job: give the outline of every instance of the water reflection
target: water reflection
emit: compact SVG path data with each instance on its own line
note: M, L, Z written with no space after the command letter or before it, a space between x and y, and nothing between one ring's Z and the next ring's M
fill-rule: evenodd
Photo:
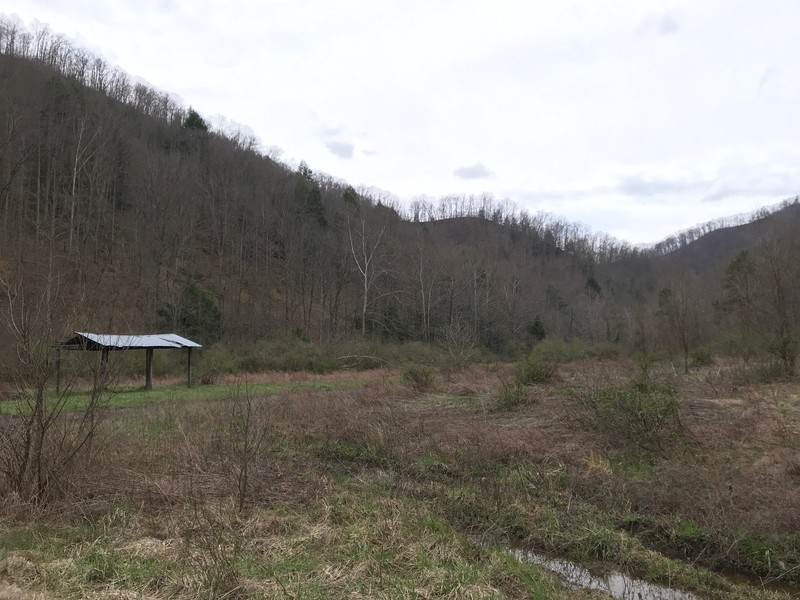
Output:
M569 587L578 587L603 591L615 598L623 600L699 600L698 596L688 592L659 586L645 581L634 579L617 572L613 572L603 577L594 575L584 568L567 560L559 559L553 559L521 549L513 549L512 554L519 559L537 564L557 573Z

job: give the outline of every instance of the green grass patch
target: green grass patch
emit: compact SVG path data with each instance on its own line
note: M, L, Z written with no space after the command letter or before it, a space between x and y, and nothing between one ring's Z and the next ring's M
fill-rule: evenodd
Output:
M452 473L452 469L451 460L446 456L437 452L429 452L416 457L412 468L422 474L427 475L443 474L446 475Z
M176 384L160 386L152 390L146 390L142 387L128 387L112 389L105 393L102 406L112 409L132 408L194 400L219 400L231 397L237 390L256 396L264 396L308 390L315 391L353 389L370 385L370 381L356 380L338 380L334 381L303 381L287 383L259 383L236 385L224 384L202 385L189 388L184 384ZM59 396L55 391L47 391L47 400L52 403L63 401L63 412L78 412L85 409L91 399L91 392L84 390L70 390ZM28 414L29 408L24 400L12 400L0 401L0 414L10 415L19 414Z

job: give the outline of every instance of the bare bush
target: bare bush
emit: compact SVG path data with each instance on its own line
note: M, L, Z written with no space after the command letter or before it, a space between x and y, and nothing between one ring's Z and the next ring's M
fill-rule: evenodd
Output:
M54 325L59 289L55 281L49 280L41 293L29 293L21 283L1 282L5 292L5 304L2 319L16 352L16 360L12 367L14 396L16 414L0 416L0 473L8 484L4 487L26 501L45 502L53 495L64 480L70 468L80 456L88 454L100 416L103 398L109 375L108 371L95 371L93 388L80 412L67 413L65 409L70 395L70 386L57 393L51 392L48 387L56 356L53 343L59 331Z
M240 383L235 386L231 395L229 419L227 424L228 432L228 440L233 469L236 475L237 490L236 501L239 512L244 508L250 485L250 472L259 459L260 451L268 433L267 412L264 399L254 397L252 389L245 383Z
M445 325L441 330L441 344L447 351L449 359L450 367L455 370L462 370L471 362L476 353L477 341L477 337L472 327L459 321L455 321Z

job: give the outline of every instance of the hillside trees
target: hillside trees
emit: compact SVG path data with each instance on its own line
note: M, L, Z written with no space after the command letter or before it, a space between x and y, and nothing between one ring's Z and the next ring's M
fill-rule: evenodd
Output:
M741 356L746 363L756 354L759 345L757 339L757 280L756 265L749 251L741 251L727 266L722 279L722 298L718 306L725 318L723 326L724 340L733 352Z
M181 269L197 274L203 292L216 299L226 336L251 336L291 332L321 339L345 335L356 325L363 335L371 322L376 336L434 340L444 325L465 322L482 343L500 347L505 337L525 338L523 323L530 321L530 297L540 298L542 291L529 285L545 251L551 258L566 248L588 248L578 238L584 233L550 217L530 218L507 202L481 197L451 196L422 209L423 219L470 219L481 223L482 248L468 235L456 240L437 227L417 253L399 261L397 250L414 248L415 230L397 225L403 221L382 192L356 191L328 176L316 174L304 163L293 173L256 152L254 145L213 133L197 110L180 108L169 96L132 82L125 74L43 28L26 37L20 24L5 20L0 27L0 73L25 73L13 78L1 105L9 127L0 167L3 183L4 244L19 250L31 224L37 239L57 239L66 249L76 290L86 295L103 327L146 329L160 322L159 309L175 306L182 293ZM100 299L115 298L113 307Z
M183 128L190 130L195 130L203 132L208 132L209 128L206 122L199 113L197 113L194 109L190 107L186 116L183 122Z
M780 240L768 237L760 250L760 284L762 300L762 321L765 327L767 350L776 357L787 374L794 375L800 343L800 270L796 261L800 248L796 240Z
M657 315L660 317L665 337L680 350L683 360L684 372L689 373L689 360L691 351L698 343L701 338L702 308L694 283L686 278L682 278L659 290Z
M185 269L179 268L176 278L176 288L174 297L171 301L161 304L156 311L158 319L157 326L161 329L171 331L178 331L204 345L208 345L219 340L222 334L222 320L220 311L213 297L207 291L203 290L197 277Z
M0 141L0 210L3 216L3 225L2 230L6 235L9 230L9 214L13 202L12 198L18 197L20 192L24 165L31 149L25 141L26 126L23 115L9 92L9 88L0 84L0 121L2 125ZM2 78L0 83L5 84L8 79Z
M545 308L550 318L550 329L555 332L557 336L561 337L563 329L562 323L564 319L563 316L569 305L565 299L561 291L553 282L547 284L545 291Z
M368 311L376 302L385 296L398 292L390 286L379 292L378 286L387 282L391 274L389 238L391 222L395 214L386 210L368 211L368 206L358 206L347 215L347 231L351 256L357 272L361 296L360 313L360 330L362 336L366 336Z
M312 323L315 327L320 319L314 318L314 311L321 309L317 303L320 281L319 274L326 257L325 245L328 225L320 189L305 163L301 163L293 183L293 190L290 196L277 199L275 209L277 220L274 238L277 247L276 254L280 292L283 302L283 312L286 328L302 336L308 336Z
M420 339L431 342L437 323L434 311L442 299L439 288L441 277L440 267L435 244L431 238L429 230L422 228L413 235L412 242L405 252L410 279L407 283L409 290L409 297L413 305L415 332Z
M630 306L626 307L627 327L627 338L629 342L631 353L639 368L643 378L649 377L650 368L658 355L658 345L656 332L655 313L647 297L641 293L636 293Z
M800 343L800 270L797 265L798 246L796 241L769 236L753 254L743 250L730 262L725 271L722 282L722 297L719 306L724 316L730 339L736 350L747 361L760 350L770 353L778 362L784 372L790 375L795 372Z
M488 194L416 199L408 209L381 190L351 187L302 163L294 170L262 153L254 140L215 132L203 116L131 78L44 28L28 33L19 22L0 19L0 260L20 274L30 262L42 261L53 247L64 292L82 300L87 308L82 328L139 332L166 326L197 335L198 320L210 320L205 336L233 341L288 335L323 341L359 335L381 340L420 340L469 347L474 344L500 352L515 352L545 337L635 345L647 361L656 356L654 318L668 336L661 339L681 351L685 369L691 348L711 342L701 295L679 283L692 280L674 265L671 273L649 253L545 213L531 215ZM745 265L730 275L726 317L741 323L738 345L754 339L749 353L770 351L789 370L797 353L797 279L789 248L781 244L751 251L752 275ZM658 254L683 246L715 227L704 226L659 248ZM192 297L204 299L197 318L183 318ZM741 278L752 279L744 299L734 300ZM707 290L721 282L708 271ZM655 308L661 288L669 288Z

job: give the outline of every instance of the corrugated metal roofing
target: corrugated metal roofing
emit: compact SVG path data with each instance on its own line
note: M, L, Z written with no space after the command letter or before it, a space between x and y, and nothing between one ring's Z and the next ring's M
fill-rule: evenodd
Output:
M149 334L138 335L106 334L86 332L75 332L76 335L102 347L113 349L156 348L201 348L201 345L193 341L173 333ZM79 344L79 340L74 338L65 342L64 346L71 346Z

